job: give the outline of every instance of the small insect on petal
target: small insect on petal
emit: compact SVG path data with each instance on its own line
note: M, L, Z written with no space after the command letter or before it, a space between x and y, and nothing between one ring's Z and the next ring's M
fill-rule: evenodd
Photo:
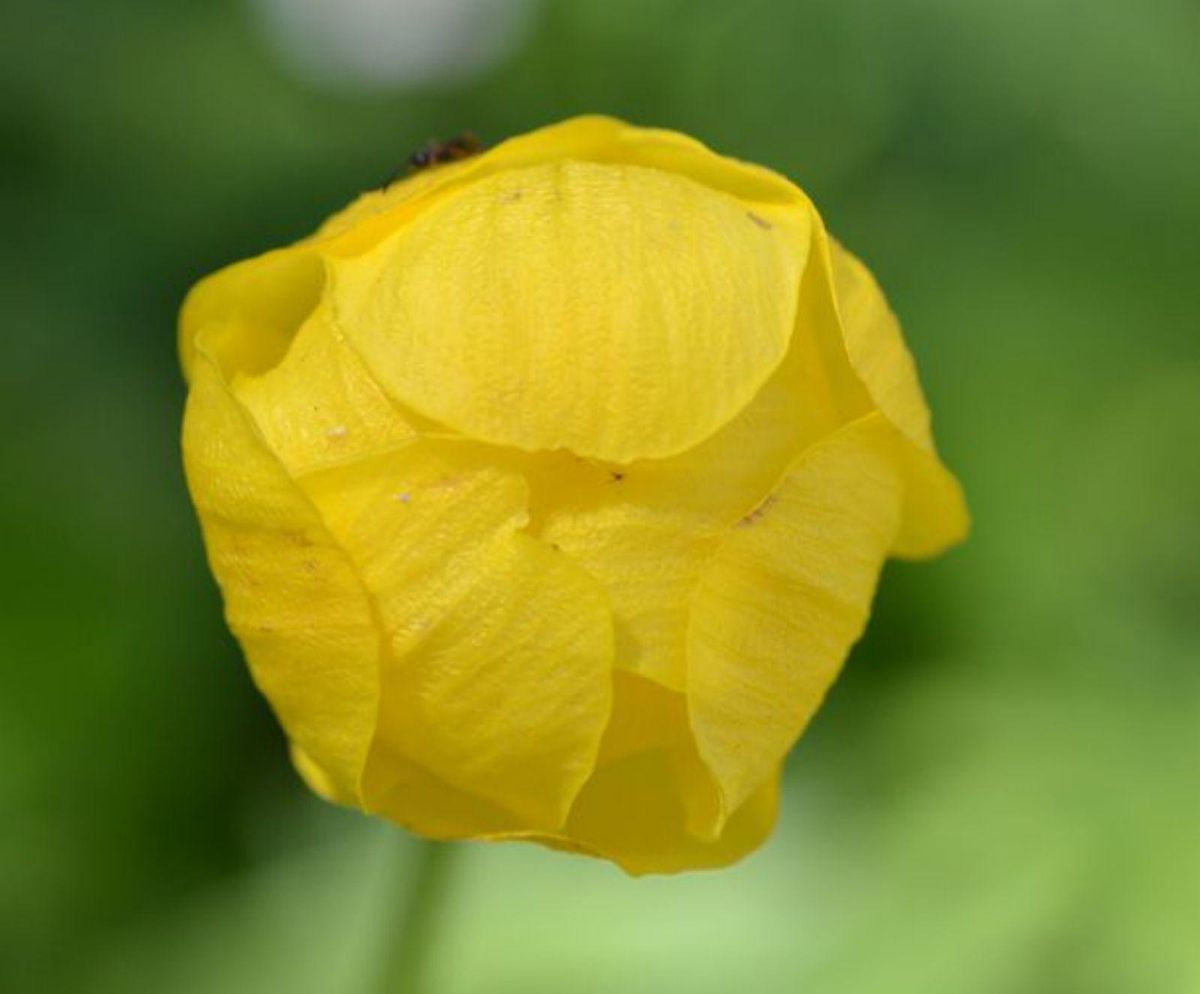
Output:
M487 146L472 132L468 130L446 141L432 138L410 155L406 161L389 175L380 187L383 191L405 176L409 176L435 166L463 160L482 153Z

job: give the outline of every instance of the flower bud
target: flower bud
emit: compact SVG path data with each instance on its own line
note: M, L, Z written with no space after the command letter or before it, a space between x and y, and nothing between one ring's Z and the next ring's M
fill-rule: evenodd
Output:
M289 739L296 768L316 792L435 838L527 839L608 858L634 873L726 865L760 845L775 821L779 769L862 631L885 556L929 557L965 536L968 521L959 486L935 454L927 409L897 323L868 270L830 237L805 194L776 173L719 156L682 135L590 116L533 132L458 161L439 163L359 199L299 243L229 267L198 283L183 306L179 344L189 387L183 442L186 473L230 626Z

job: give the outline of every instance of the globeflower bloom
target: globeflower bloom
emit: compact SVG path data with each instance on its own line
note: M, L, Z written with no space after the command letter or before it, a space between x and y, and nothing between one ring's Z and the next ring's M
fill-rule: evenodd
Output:
M968 521L959 486L936 457L927 408L896 320L867 268L829 236L805 193L775 172L719 156L686 136L591 116L542 129L364 195L303 241L218 271L193 288L181 312L180 349L189 390L182 440L187 477L230 626L289 739L295 766L314 791L434 838L526 839L607 858L636 873L725 865L759 846L775 822L779 769L863 629L884 558L932 556L964 536Z

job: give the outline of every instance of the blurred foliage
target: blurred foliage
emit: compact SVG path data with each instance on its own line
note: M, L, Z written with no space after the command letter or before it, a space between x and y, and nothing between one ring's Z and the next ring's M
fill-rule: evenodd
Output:
M944 453L964 479L978 524L970 544L936 565L889 565L870 632L790 765L781 829L766 850L727 873L632 882L610 867L524 847L466 847L434 958L437 990L455 992L817 991L852 994L1186 994L1200 990L1200 295L1200 10L1189 0L910 0L547 0L517 52L481 77L446 88L388 93L324 89L291 75L250 8L224 0L0 0L0 165L7 356L0 366L0 550L0 881L0 990L352 992L363 989L405 883L400 834L309 798L287 768L282 740L225 633L180 475L176 445L183 391L174 360L173 315L189 283L213 267L298 236L357 191L378 183L423 139L471 128L492 139L574 113L599 110L690 131L721 150L779 167L811 191L834 230L872 264L902 316L928 388Z

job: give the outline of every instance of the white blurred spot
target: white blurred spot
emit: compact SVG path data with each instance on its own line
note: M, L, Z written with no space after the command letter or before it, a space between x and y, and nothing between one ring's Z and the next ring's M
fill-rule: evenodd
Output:
M250 0L270 41L301 76L319 84L367 89L392 88L469 79L497 64L515 50L528 33L536 0Z

